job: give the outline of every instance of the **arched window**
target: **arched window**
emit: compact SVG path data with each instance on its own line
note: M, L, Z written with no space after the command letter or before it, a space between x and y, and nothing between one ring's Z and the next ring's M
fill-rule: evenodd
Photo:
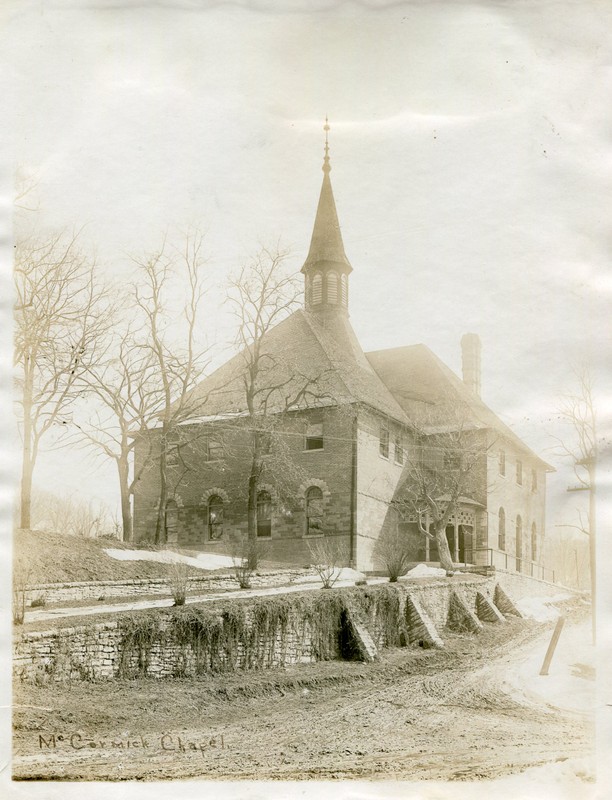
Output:
M521 515L517 515L516 520L515 544L516 566L516 571L521 571L522 549L522 520L520 516Z
M533 522L531 532L531 558L532 562L537 562L537 531L536 524Z
M336 305L338 301L338 277L337 273L332 271L328 273L327 278L327 303Z
M271 537L272 511L272 505L270 492L265 491L260 491L257 496L257 537Z
M312 283L311 300L311 304L314 305L320 304L322 301L322 277L321 273L316 273L313 278Z
M499 473L501 476L505 476L506 472L505 460L505 451L501 450L499 452Z
M346 307L348 304L348 279L346 274L341 274L341 299L342 305Z
M208 534L210 540L219 540L223 534L224 512L223 499L217 495L214 495L210 497L208 504Z
M505 530L506 524L504 507L500 507L498 514L498 549L504 551L506 546L506 534Z
M323 494L321 489L316 486L311 486L306 493L306 535L318 535L323 533Z

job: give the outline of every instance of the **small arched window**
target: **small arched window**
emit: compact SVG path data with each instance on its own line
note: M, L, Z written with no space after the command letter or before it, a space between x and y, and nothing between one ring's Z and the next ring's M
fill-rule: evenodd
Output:
M518 485L522 485L523 481L522 461L518 460L517 459L516 466L516 482Z
M208 504L208 534L210 540L219 540L223 534L224 514L224 507L222 498L217 495L210 496Z
M314 305L320 304L322 301L322 277L321 273L316 273L313 278L312 283L311 300L311 304Z
M537 531L536 524L533 522L531 532L531 558L532 562L537 562Z
M520 515L517 515L516 520L515 544L516 566L517 571L521 571L522 547L522 520Z
M336 305L338 301L338 277L337 273L332 271L328 273L327 278L327 303Z
M346 307L348 304L348 279L346 274L341 274L341 299L342 305Z
M505 476L506 472L505 457L505 451L501 450L499 452L499 472L500 476Z
M498 515L498 549L504 551L506 546L506 534L505 530L506 524L504 507L500 507Z
M323 494L321 488L314 486L308 489L306 493L306 535L319 535L323 533Z
M260 491L257 496L257 537L271 537L272 511L272 505L270 492L265 491Z

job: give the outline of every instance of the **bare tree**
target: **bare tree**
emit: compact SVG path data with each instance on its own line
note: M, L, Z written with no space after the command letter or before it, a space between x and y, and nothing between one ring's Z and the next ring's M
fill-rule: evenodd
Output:
M471 495L477 490L479 470L485 470L487 452L491 446L486 437L486 431L475 426L461 409L449 405L436 407L420 415L420 422L414 422L415 445L404 482L392 503L394 510L405 520L414 519L421 534L436 543L441 565L449 575L453 575L454 567L446 535L446 528L458 511L462 497Z
M596 478L598 459L598 443L597 418L593 391L594 387L593 377L589 369L582 367L574 370L577 382L577 390L563 397L560 409L561 420L569 427L568 435L561 437L556 437L558 454L571 460L578 485L569 488L569 491L589 491L589 509L585 520L582 511L578 511L578 524L566 526L579 531L589 537L589 553L592 612L592 635L594 645L596 640Z
M88 415L75 424L78 439L116 463L119 484L123 541L133 541L133 525L131 499L135 486L152 458L153 448L152 438L146 435L147 429L155 420L160 407L161 395L155 362L151 351L142 347L138 331L131 321L124 327L118 319L110 333L106 351L97 363L88 366L82 378L86 391ZM138 465L132 466L138 431L142 445ZM97 402L94 409L89 408L92 395Z
M87 365L95 363L101 338L108 324L108 316L101 304L101 294L94 279L94 265L78 246L78 234L53 233L47 236L30 235L18 237L15 249L15 264L14 277L16 290L14 355L19 420L22 438L22 468L20 488L20 524L22 528L30 528L32 479L42 440L53 429L67 425L73 404L80 388L80 380Z
M139 347L146 364L153 369L160 386L160 394L157 415L159 424L154 432L159 470L160 489L154 541L159 544L165 540L165 519L168 496L168 450L177 436L178 426L198 411L190 400L190 393L202 376L206 363L206 348L199 349L197 339L199 314L203 297L203 234L196 230L186 234L181 248L175 250L164 240L159 248L141 259L134 259L140 270L141 280L134 288L135 303L143 318L143 337ZM186 298L180 312L171 312L171 281L182 274L187 286ZM151 434L143 429L140 435L147 436Z
M263 247L230 283L230 301L238 321L237 340L244 363L240 378L247 411L245 426L250 436L250 466L248 478L247 503L249 565L252 570L257 566L257 502L258 488L265 465L264 457L269 449L270 439L274 438L278 462L279 451L276 444L281 442L283 436L278 426L285 412L298 409L327 396L323 388L325 375L308 375L300 373L293 364L283 363L282 353L273 353L266 347L271 330L298 306L300 290L296 277L286 270L287 249ZM281 459L286 468L290 469L292 458ZM284 470L280 469L276 473L280 478Z

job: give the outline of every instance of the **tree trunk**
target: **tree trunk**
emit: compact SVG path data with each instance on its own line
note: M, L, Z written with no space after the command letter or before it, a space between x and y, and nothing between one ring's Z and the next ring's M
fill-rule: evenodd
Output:
M257 468L254 460L249 478L248 487L247 512L248 532L248 566L252 570L257 568L258 555L257 552L257 486L258 482L257 473Z
M441 526L435 526L435 533L438 550L440 564L443 569L445 569L448 577L454 574L454 566L448 543L446 536L446 525Z
M29 441L26 445L24 436L24 443L20 492L20 527L28 530L31 526L31 501L33 470L33 464L30 457Z
M120 457L117 462L119 477L121 506L122 522L122 540L130 543L133 539L133 523L129 489L129 467L126 459Z
M167 479L166 448L166 431L164 426L161 437L160 444L160 483L159 504L157 514L155 534L155 544L161 544L165 542L165 522L166 508L168 496Z
M23 436L22 467L20 491L20 527L28 530L31 526L31 502L33 475L35 456L32 446L32 384L31 377L27 369L28 361L26 360L25 379L23 391Z

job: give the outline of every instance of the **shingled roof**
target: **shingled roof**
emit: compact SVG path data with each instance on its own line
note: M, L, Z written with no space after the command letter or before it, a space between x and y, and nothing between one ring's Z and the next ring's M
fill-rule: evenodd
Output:
M266 335L262 351L272 357L269 362L271 366L262 382L262 387L282 384L282 388L272 394L267 410L272 413L286 410L287 402L299 387L310 381L311 391L302 406L340 405L354 403L361 403L405 424L408 420L400 404L385 385L363 353L346 315L313 313L301 309L296 311L276 326ZM240 352L201 382L188 396L188 403L196 417L209 417L245 413L246 399L243 382L245 367L244 355Z
M367 359L409 419L417 420L427 416L433 426L445 423L442 415L449 406L460 411L465 410L467 418L477 427L495 430L521 450L527 453L549 471L555 470L536 454L451 370L425 345L418 344L365 353ZM441 418L436 418L436 407ZM425 409L432 412L425 415Z

